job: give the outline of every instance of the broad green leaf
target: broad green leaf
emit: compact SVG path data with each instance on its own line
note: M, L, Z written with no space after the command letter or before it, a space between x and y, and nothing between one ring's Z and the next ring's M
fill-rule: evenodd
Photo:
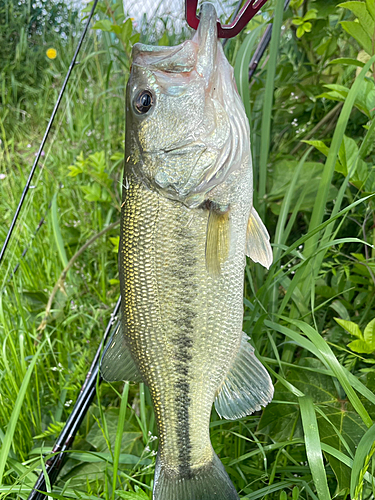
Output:
M328 155L329 149L329 148L323 141L319 140L303 140L302 142L313 146L321 152L326 156Z
M132 22L130 18L128 18L125 23L121 26L121 38L124 43L128 43L133 29Z
M338 318L334 318L337 323L350 333L350 334L355 336L362 340L363 340L363 336L361 331L359 327L356 323Z
M292 24L293 24L297 26L302 26L304 22L303 18L299 17L296 17L292 19Z
M75 165L72 165L67 168L70 170L68 176L72 177L76 177L78 175L82 173L82 169L79 167Z
M342 173L346 176L349 171L354 173L353 166L358 157L358 147L354 140L344 135L342 144L341 144L339 152L339 156L340 162L343 168Z
M319 151L327 157L329 152L329 148L323 141L317 140L305 140L301 142L304 142L315 147ZM339 172L343 172L343 168L339 161L336 161L336 163L335 170Z
M369 354L375 349L368 345L364 340L356 340L350 343L349 342L348 347L355 352L360 353L367 353Z
M136 43L138 43L140 39L140 33L134 33L134 34L130 36L129 41L131 46L132 46Z
M315 9L311 9L303 16L304 21L307 21L312 19L316 19L317 15L317 10Z
M298 27L296 33L297 37L300 38L302 37L305 32L304 25L303 23L303 25Z
M373 320L369 322L365 328L364 333L364 339L369 346L373 350L375 350L375 319L373 319Z
M92 202L96 201L100 201L102 198L102 190L100 185L96 183L95 183L90 186L80 186L81 190L85 193L85 199Z
M368 54L372 54L372 42L370 37L362 26L358 22L348 21L341 21L340 23L344 30L357 40L364 49Z
M375 23L370 13L367 9L366 3L359 1L350 1L339 4L339 6L350 10L357 16L359 23L364 30L371 40L374 34Z
M365 80L359 89L355 98L354 105L369 118L373 117L374 115L375 86L373 80ZM345 87L337 85L325 85L326 89L327 88L333 89L329 92L325 92L317 97L323 97L337 101L345 101L347 94Z
M92 166L98 172L104 172L106 165L105 158L105 154L103 150L101 150L101 151L90 154L87 159L91 167Z
M363 67L365 63L357 59L349 58L338 58L332 60L327 63L329 65L353 65L361 68Z
M111 27L111 31L117 35L121 35L121 26L113 24Z
M111 21L104 19L106 20L101 20L97 21L93 27L93 29L99 29L103 31L110 32L112 29L113 24Z
M366 0L366 3L367 9L371 16L374 20L375 22L375 2L372 0Z
M346 98L349 92L349 88L346 87L342 85L336 84L325 84L324 87L330 89L330 90L334 90L341 94L342 96Z
M113 247L112 252L117 253L119 252L119 243L120 237L118 236L116 237L111 237L109 238L111 242L114 246Z

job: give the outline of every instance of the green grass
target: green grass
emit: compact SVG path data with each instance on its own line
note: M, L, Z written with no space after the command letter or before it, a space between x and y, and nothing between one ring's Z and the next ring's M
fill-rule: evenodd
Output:
M334 321L335 316L355 322L362 330L375 316L375 251L368 245L374 243L374 115L370 108L364 114L361 94L364 83L372 82L364 69L356 80L353 68L327 64L336 57L356 57L356 45L337 23L345 16L341 8L321 9L311 32L298 39L277 34L289 21L282 21L281 2L270 3L268 14L275 12L275 33L265 64L261 63L248 93L246 79L248 62L264 27L264 19L254 19L255 34L244 33L226 46L251 125L256 188L274 248L274 263L268 273L247 262L244 295L244 328L276 384L274 401L263 411L235 422L223 421L213 414L211 424L212 442L242 498L325 500L332 497L373 498L375 392L374 353L355 352L347 346L354 338ZM127 75L129 45L117 43L109 32L102 37L92 29L83 49L44 155L5 260L0 269L0 498L26 498L63 424L69 414L119 294L116 247L118 232L115 228L96 236L119 219L124 133L124 93ZM141 384L102 384L80 429L73 450L50 496L56 498L150 499L157 446L155 421L147 388ZM20 121L19 103L8 94L1 102L0 147L0 241L3 241L74 48L70 41L54 61L47 61L39 88L25 88L26 115ZM335 101L320 97L327 82L348 87L343 107L327 125L324 118L336 105ZM40 329L53 288L57 289L44 329ZM322 140L328 150L303 144L300 139ZM181 35L170 33L163 35L163 43L177 43ZM339 41L333 49L321 47L327 35ZM304 13L294 2L288 18ZM46 221L34 237L35 228L47 211ZM60 275L70 260L72 265L64 280ZM30 243L26 257L21 259L22 250ZM12 271L18 261L21 266L12 277Z

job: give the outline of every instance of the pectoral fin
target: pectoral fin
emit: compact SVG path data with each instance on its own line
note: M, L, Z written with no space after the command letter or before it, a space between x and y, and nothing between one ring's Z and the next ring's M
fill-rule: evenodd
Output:
M103 378L106 382L123 381L142 382L142 378L138 368L135 363L127 346L123 334L121 324L118 323L111 338L106 347L101 359L100 366L100 371Z
M272 399L274 390L271 379L267 371L256 357L252 346L248 342L248 336L243 332L239 351L231 367L223 384L219 390L215 402L215 408L220 417L231 420L241 418L261 409L261 406L266 406Z
M259 263L268 269L271 266L273 258L271 246L269 241L270 239L268 232L255 209L252 207L248 221L247 230L246 255L250 257L255 262Z
M221 267L228 257L229 253L230 238L229 215L229 210L225 211L220 211L210 207L210 209L207 227L206 246L206 267L209 274L214 277L219 276L221 272Z

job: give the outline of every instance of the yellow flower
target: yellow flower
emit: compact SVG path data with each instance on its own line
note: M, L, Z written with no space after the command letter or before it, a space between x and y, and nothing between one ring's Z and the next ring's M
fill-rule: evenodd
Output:
M56 49L52 48L49 48L46 52L47 57L50 59L55 59L57 55L57 53Z

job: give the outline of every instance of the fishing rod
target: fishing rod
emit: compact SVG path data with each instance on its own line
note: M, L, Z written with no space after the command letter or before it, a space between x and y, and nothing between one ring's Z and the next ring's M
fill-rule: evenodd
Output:
M30 188L32 180L40 159L45 144L52 127L54 120L63 97L66 88L72 72L76 64L78 64L77 59L79 53L84 39L88 30L89 25L94 14L98 0L94 0L93 5L78 43L77 47L70 64L61 89L47 126L40 146L25 186L24 188L14 216L10 226L2 248L0 252L0 265L3 259L20 213L25 200Z
M49 485L52 487L68 457L68 452L72 445L78 430L96 393L96 386L102 382L102 378L100 374L100 360L103 349L112 330L113 326L118 320L118 316L121 304L121 296L118 300L112 313L102 339L92 362L72 411L54 445L51 453L54 454L45 462L45 472L41 472L27 500L42 500L48 495L47 490L47 483L45 474L47 474L49 481Z
M266 29L253 55L249 65L249 72L248 77L249 81L250 81L256 70L270 42L273 28L273 24L269 24ZM285 0L284 5L284 11L286 11L289 6L291 0Z

